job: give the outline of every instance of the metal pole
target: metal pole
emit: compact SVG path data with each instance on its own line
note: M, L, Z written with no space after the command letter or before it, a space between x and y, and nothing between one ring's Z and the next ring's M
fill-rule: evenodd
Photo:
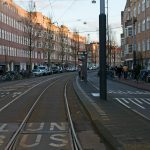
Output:
M133 18L133 36L134 44L133 57L133 71L135 71L136 65L136 43L135 30L135 22Z
M107 1L107 62L110 67L109 61L110 63L109 59L110 61L110 55L109 42L109 31L108 18L108 0Z
M105 0L100 0L100 8L99 23L99 33L100 47L99 51L100 51L99 59L100 71L100 98L104 100L107 100L107 79L106 75L107 77L106 70L106 21L105 6Z
M147 31L146 33L147 27L147 25L146 20L147 22L146 17L146 2L148 1L145 0L145 10L144 15L145 19L144 17L145 21L145 35L144 33L145 39L145 43L144 41L145 45L145 60L144 69L148 68L147 67L146 57L147 45L147 40L146 35Z

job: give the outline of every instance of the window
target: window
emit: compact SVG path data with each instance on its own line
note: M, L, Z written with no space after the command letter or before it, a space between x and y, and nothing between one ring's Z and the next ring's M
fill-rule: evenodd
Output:
M38 42L38 48L42 48L42 42Z
M3 29L2 31L2 39L6 38L5 37L5 34Z
M150 0L146 0L146 7L147 9L150 5Z
M142 11L145 11L145 0L143 0L142 3Z
M138 8L138 14L140 14L140 12L141 6L139 1Z
M145 44L145 40L143 40L142 43L142 51L145 51L145 47L146 49Z
M141 49L141 45L139 41L138 46L138 50L140 53Z
M2 33L2 30L0 28L0 38L2 38L2 35L1 37Z
M129 27L128 30L128 36L132 36L133 35L132 32L132 27Z
M133 48L132 44L129 44L128 47L128 52L131 53L132 53L132 46Z
M142 31L145 31L145 20L143 20L142 23Z
M2 55L2 46L0 44L0 55Z
M136 6L134 9L134 17L136 17Z
M147 42L147 50L150 50L150 39L148 39Z
M148 17L146 21L146 24L147 30L150 29L150 17Z

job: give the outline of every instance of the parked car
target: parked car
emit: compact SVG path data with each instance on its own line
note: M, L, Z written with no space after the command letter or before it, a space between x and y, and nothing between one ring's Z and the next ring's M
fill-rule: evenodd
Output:
M33 69L32 71L32 75L35 76L42 76L43 74L43 72L39 69Z
M46 75L50 75L54 73L53 72L51 68L49 68L45 70L46 74Z
M52 69L53 73L59 73L59 67L57 66L53 66Z
M44 74L42 75L47 75L48 74L47 67L45 66L38 66L37 69L38 69Z

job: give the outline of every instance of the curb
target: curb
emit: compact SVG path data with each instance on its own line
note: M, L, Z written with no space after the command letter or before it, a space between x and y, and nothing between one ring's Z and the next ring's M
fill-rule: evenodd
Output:
M90 97L87 95L86 94L83 90L79 84L78 80L78 76L75 81L73 83L74 88L77 95L78 96L81 103L84 108L88 114L91 120L99 135L104 138L105 141L115 150L124 150L123 145L114 137L112 135L108 129L104 126L102 122L102 118L105 114L105 113L96 103L92 101Z

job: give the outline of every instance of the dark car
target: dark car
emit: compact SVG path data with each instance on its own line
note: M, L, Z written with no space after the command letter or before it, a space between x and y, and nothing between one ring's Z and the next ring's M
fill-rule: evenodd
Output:
M148 70L144 69L140 71L140 78L141 80L150 82L150 70Z
M51 68L54 74L57 73L59 73L59 68L60 67L56 66Z

